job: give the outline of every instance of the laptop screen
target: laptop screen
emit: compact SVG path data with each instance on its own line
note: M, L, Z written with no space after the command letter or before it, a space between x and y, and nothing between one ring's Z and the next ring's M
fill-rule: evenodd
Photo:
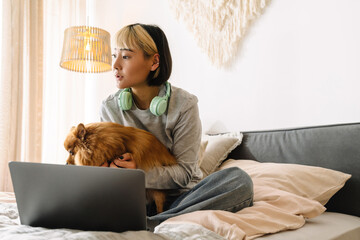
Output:
M119 232L131 230L142 230L146 229L145 173L141 170L119 169L84 166L64 165L19 162L10 162L9 165L21 222L22 224L36 227L57 228L65 228L95 231L110 231Z

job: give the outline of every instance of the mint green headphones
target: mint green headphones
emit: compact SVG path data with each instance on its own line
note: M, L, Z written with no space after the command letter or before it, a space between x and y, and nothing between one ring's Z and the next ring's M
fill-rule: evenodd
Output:
M156 116L158 116L162 115L166 111L168 103L168 100L171 94L171 87L169 83L165 81L166 95L162 97L158 96L154 97L151 102L150 107L150 112ZM132 106L132 102L133 102L131 90L130 88L127 88L122 90L118 98L120 108L123 110L130 110Z

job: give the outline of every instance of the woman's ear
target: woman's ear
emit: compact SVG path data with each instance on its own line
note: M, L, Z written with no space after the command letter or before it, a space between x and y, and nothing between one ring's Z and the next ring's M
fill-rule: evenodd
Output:
M152 58L153 58L153 65L152 63L151 71L156 71L154 70L158 69L160 61L160 56L157 52Z

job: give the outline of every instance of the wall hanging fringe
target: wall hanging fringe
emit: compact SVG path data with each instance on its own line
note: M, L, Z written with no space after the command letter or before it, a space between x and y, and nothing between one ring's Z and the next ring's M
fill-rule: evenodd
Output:
M212 64L218 67L222 67L229 65L230 61L234 58L238 51L239 45L251 22L251 20L261 15L262 11L271 0L169 0L170 6L174 12L177 19L184 21L187 26L194 36L199 47L205 51L209 58Z

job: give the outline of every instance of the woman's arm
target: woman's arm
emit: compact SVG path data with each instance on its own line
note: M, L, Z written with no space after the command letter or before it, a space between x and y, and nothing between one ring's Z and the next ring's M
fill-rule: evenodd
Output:
M173 141L173 148L170 150L177 160L178 164L176 165L164 167L158 167L153 169L146 173L146 188L163 189L190 188L189 184L193 181L194 183L203 177L198 165L198 156L201 139L201 124L197 102L180 115L172 131Z

